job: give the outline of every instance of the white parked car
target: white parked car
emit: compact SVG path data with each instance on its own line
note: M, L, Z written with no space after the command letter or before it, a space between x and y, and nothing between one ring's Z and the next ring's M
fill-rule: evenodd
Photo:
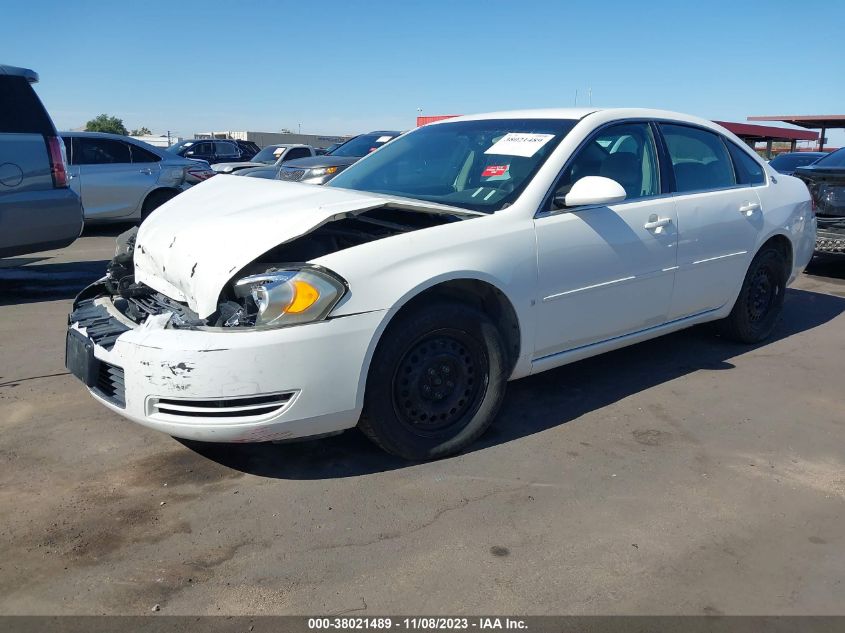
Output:
M794 178L777 174L731 133L709 121L670 112L635 109L564 109L510 112L461 117L425 126L398 138L344 171L325 188L248 178L214 178L186 192L151 215L138 231L135 245L123 243L110 276L85 290L75 301L67 343L68 366L103 404L131 420L175 436L207 441L250 442L326 434L357 426L387 451L413 460L435 458L459 451L482 434L495 417L505 393L506 382L706 321L719 321L726 336L754 344L770 335L781 310L786 287L812 257L816 224L806 186Z

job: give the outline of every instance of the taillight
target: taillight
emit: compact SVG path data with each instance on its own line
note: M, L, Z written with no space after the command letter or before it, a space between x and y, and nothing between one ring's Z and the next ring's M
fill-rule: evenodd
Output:
M55 136L47 137L47 142L50 160L51 171L54 187L59 188L68 188L67 169L62 151L61 140Z
M185 174L186 172L186 179L188 175L189 175L198 180L203 181L208 179L215 175L218 173L210 169L196 168L187 168Z

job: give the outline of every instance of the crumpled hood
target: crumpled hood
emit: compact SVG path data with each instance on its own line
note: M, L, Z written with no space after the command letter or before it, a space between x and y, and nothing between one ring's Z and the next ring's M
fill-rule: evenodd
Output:
M135 279L176 300L185 302L203 319L217 310L220 292L238 271L272 248L301 236L330 221L385 206L428 212L477 215L473 213L437 204L335 188L250 178L215 177L189 189L157 209L140 226L134 252Z

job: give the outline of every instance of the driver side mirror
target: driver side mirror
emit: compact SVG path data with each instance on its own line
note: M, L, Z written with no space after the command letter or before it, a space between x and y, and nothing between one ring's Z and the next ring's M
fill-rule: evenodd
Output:
M186 151L185 156L191 156L195 155L195 152L192 150L188 150L190 151Z
M621 202L626 198L626 193L623 187L616 181L602 176L585 176L578 180L565 195L555 195L553 201L556 208L573 207L588 205L606 205Z

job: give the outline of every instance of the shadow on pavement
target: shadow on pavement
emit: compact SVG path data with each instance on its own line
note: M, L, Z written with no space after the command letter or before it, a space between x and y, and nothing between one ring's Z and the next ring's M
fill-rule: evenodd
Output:
M75 297L83 288L104 275L109 260L96 260L54 263L39 263L51 261L52 256L35 255L0 260L0 305L10 305L67 299ZM134 224L116 223L86 226L80 239L96 237L116 237Z
M817 255L811 261L805 269L805 274L815 277L823 277L841 280L845 280L845 255L841 256L831 255Z
M53 263L15 267L0 267L0 305L8 305L67 299L75 297L83 288L104 275L109 260L92 260L83 262Z
M98 224L92 225L85 225L83 232L82 237L115 237L127 230L138 224L136 223L129 223L123 222L121 223Z
M735 367L729 360L755 348L726 341L716 336L710 326L704 325L589 359L510 383L502 411L490 430L466 452L472 452L534 434L565 423L642 391L699 370L731 371ZM409 466L409 462L389 456L373 445L355 429L338 436L288 444L213 444L179 440L187 447L205 457L233 469L264 477L300 480L339 478L365 475ZM819 327L845 312L845 299L821 293L790 289L787 293L782 319L768 344Z

